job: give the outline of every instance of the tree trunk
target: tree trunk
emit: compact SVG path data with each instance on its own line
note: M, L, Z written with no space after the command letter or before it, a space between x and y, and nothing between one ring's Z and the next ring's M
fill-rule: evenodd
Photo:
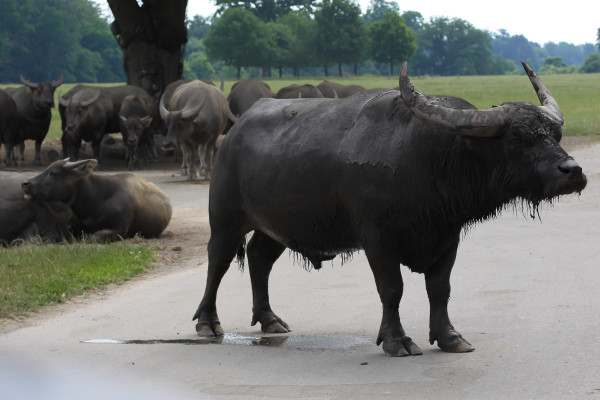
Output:
M326 65L324 65L324 74L326 78L328 75L328 66Z
M341 79L342 76L342 63L340 62L338 62L338 74Z
M112 31L124 53L124 66L128 84L135 85L143 88L155 98L159 99L168 84L183 77L183 62L184 48L187 41L187 30L185 25L187 0L172 0L168 1L152 0L143 0L141 7L136 0L107 0L115 19L111 26Z

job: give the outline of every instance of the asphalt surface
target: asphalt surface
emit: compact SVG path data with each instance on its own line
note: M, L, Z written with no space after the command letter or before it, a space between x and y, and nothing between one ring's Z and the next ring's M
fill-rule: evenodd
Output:
M382 308L363 252L342 266L337 259L317 271L306 271L286 252L274 267L271 280L271 303L275 312L289 324L293 332L283 335L263 335L259 326L251 327L251 294L249 276L233 264L222 283L217 303L220 319L227 333L221 341L201 340L196 335L191 318L202 296L206 275L206 255L200 254L167 273L158 273L90 298L75 301L54 311L37 315L18 328L0 334L0 399L130 399L142 396L147 399L590 399L600 398L600 315L597 304L600 297L599 245L600 215L600 144L571 152L590 180L581 196L569 196L541 210L541 219L532 220L526 211L508 209L501 217L475 226L463 238L452 277L451 321L476 350L467 354L447 354L428 344L428 303L422 276L403 269L405 290L400 312L405 330L425 352L421 357L388 358L375 344ZM171 172L154 171L141 174L158 183L173 199L176 219L192 225L207 225L207 186L175 183Z

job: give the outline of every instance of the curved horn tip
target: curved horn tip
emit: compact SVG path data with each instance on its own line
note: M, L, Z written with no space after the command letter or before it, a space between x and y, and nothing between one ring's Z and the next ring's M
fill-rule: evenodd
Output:
M407 61L404 61L402 64L400 74L400 76L407 76Z
M531 76L537 76L535 72L525 61L521 61L522 64L527 74Z

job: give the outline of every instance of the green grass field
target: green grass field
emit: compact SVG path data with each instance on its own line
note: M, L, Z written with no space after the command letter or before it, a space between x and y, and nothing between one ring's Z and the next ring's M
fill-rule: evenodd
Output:
M449 77L412 77L411 79L415 87L423 93L430 94L450 95L464 98L479 108L486 108L509 101L525 101L539 104L532 86L524 74L515 76L471 76ZM542 75L541 79L558 102L565 117L564 134L571 136L600 135L600 114L597 109L600 104L600 74L567 74L565 75ZM398 77L389 79L385 77L364 77L337 79L335 77L327 80L344 84L358 84L368 89L377 88L394 88L398 86ZM274 94L282 87L295 83L308 83L316 86L324 80L321 76L317 78L300 78L299 80L273 79L263 80L269 84ZM48 138L57 138L61 136L60 119L57 108L55 107ZM235 81L225 81L225 93L227 96ZM75 84L64 84L59 88L63 94Z

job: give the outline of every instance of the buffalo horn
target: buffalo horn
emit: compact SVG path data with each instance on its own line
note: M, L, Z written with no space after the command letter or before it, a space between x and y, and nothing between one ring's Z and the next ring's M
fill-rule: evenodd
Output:
M496 107L489 109L457 109L441 106L432 101L426 96L414 88L409 79L407 73L407 63L403 62L399 79L399 86L404 103L416 117L434 126L450 130L458 134L469 136L486 137L496 136L507 118L507 111L501 107Z
M233 113L229 107L228 112L228 119L233 123L237 123L239 119L238 116L237 116L234 114Z
M170 113L166 108L164 104L164 93L161 97L159 105L159 109L160 113L162 119L166 121L167 120Z
M181 118L186 119L193 117L195 118L203 106L206 100L207 96L205 96L200 103L196 106L192 108L186 107L181 111Z
M85 159L87 160L73 161L75 162L68 161L63 164L62 168L64 169L71 170L85 164L89 163L92 160L90 159Z
M59 79L59 80L51 82L51 86L55 88L63 84L64 82L64 76L62 73Z
M541 104L541 108L553 119L562 126L564 122L564 118L559 106L548 90L537 75L529 65L522 60L522 64L533 86L539 100Z
M91 98L85 101L82 101L81 104L82 107L86 107L92 104L97 101L101 94L101 90L97 90L95 95Z
M21 74L20 77L22 83L27 86L33 89L34 89L38 88L39 84L40 83L35 83L31 82L24 78L23 74Z
M59 90L58 94L57 98L58 97L59 104L65 107L68 107L71 101L71 100L70 96L68 99L64 99L62 95L61 96L61 91Z

